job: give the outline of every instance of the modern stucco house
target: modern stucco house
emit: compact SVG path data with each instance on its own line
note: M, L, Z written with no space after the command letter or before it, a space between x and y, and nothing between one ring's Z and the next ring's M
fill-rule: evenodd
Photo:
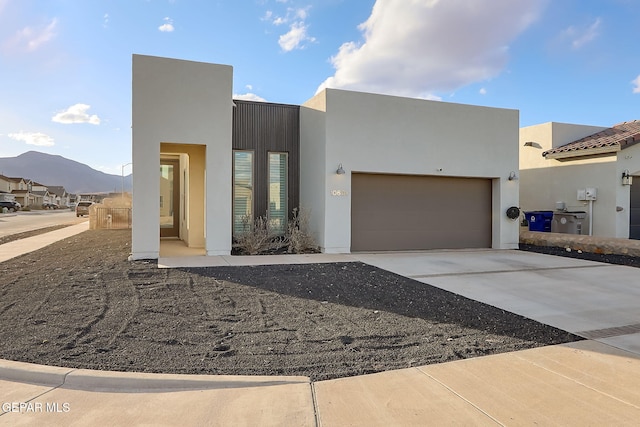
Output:
M556 210L557 205L571 211L584 211L588 213L582 234L588 234L589 227L594 236L640 239L640 143L640 121L635 120L618 124L612 127L601 127L551 122L522 128L520 132L520 202L523 210ZM594 189L595 193L592 198L585 194L587 189Z
M282 218L283 224L292 209L300 206L309 212L312 232L323 252L333 253L379 250L411 250L445 248L518 248L518 223L505 215L509 207L518 205L518 111L330 89L324 90L301 106L232 100L232 70L230 66L138 55L133 55L133 226L132 259L158 258L162 237L180 239L189 247L202 248L205 255L225 255L231 252L233 232L238 232L242 216Z

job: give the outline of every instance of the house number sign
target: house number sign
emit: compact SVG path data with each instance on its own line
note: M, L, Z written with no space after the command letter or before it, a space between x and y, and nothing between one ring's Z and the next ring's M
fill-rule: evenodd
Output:
M334 196L348 196L348 192L345 190L331 190L331 195Z

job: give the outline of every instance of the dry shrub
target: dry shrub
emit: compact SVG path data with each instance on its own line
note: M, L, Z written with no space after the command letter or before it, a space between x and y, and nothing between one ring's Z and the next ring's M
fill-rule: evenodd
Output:
M316 243L309 231L309 213L295 208L292 217L288 222L285 234L282 236L272 224L268 217L258 217L254 220L247 216L242 218L242 224L243 228L242 232L235 236L235 242L233 246L237 249L246 254L252 255L273 253L285 248L287 253L302 253L317 252L318 248Z
M253 222L249 216L242 217L243 231L236 236L236 243L233 245L245 253L250 255L254 255L278 249L282 246L282 239L278 237L278 233L271 226L268 218L262 217L257 217Z
M294 208L292 218L288 223L286 238L287 242L287 253L299 253L316 252L318 249L316 241L312 236L309 229L309 223L310 215L308 211L304 210L298 210L298 208Z

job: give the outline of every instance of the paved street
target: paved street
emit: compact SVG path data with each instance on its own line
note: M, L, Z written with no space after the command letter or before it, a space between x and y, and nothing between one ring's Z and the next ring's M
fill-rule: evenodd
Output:
M77 218L74 211L66 209L60 210L48 211L44 210L29 212L18 212L14 214L0 214L0 237L57 225L82 222L87 220L87 218Z

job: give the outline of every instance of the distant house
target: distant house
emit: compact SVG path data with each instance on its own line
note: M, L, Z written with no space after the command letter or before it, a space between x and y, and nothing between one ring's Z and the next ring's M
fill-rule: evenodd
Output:
M525 210L552 210L583 211L588 213L582 234L591 233L596 236L640 239L640 119L607 127L601 127L551 122L522 128L520 132L520 205Z
M5 193L11 193L11 183L10 178L7 177L3 175L0 175L0 192Z
M34 191L48 191L48 187L35 181L31 181L32 189Z
M48 186L49 193L55 195L56 199L56 202L60 207L67 206L71 203L71 196L66 190L63 186Z
M47 190L43 191L32 191L31 194L33 195L34 199L34 205L38 207L42 207L43 203L44 204L50 203L50 196Z
M12 200L18 201L24 208L34 203L31 195L31 181L18 177L7 177L3 175L0 175L0 193L12 194L13 196Z
M0 201L16 201L15 195L11 191L11 186L12 182L11 179L3 175L0 175Z

